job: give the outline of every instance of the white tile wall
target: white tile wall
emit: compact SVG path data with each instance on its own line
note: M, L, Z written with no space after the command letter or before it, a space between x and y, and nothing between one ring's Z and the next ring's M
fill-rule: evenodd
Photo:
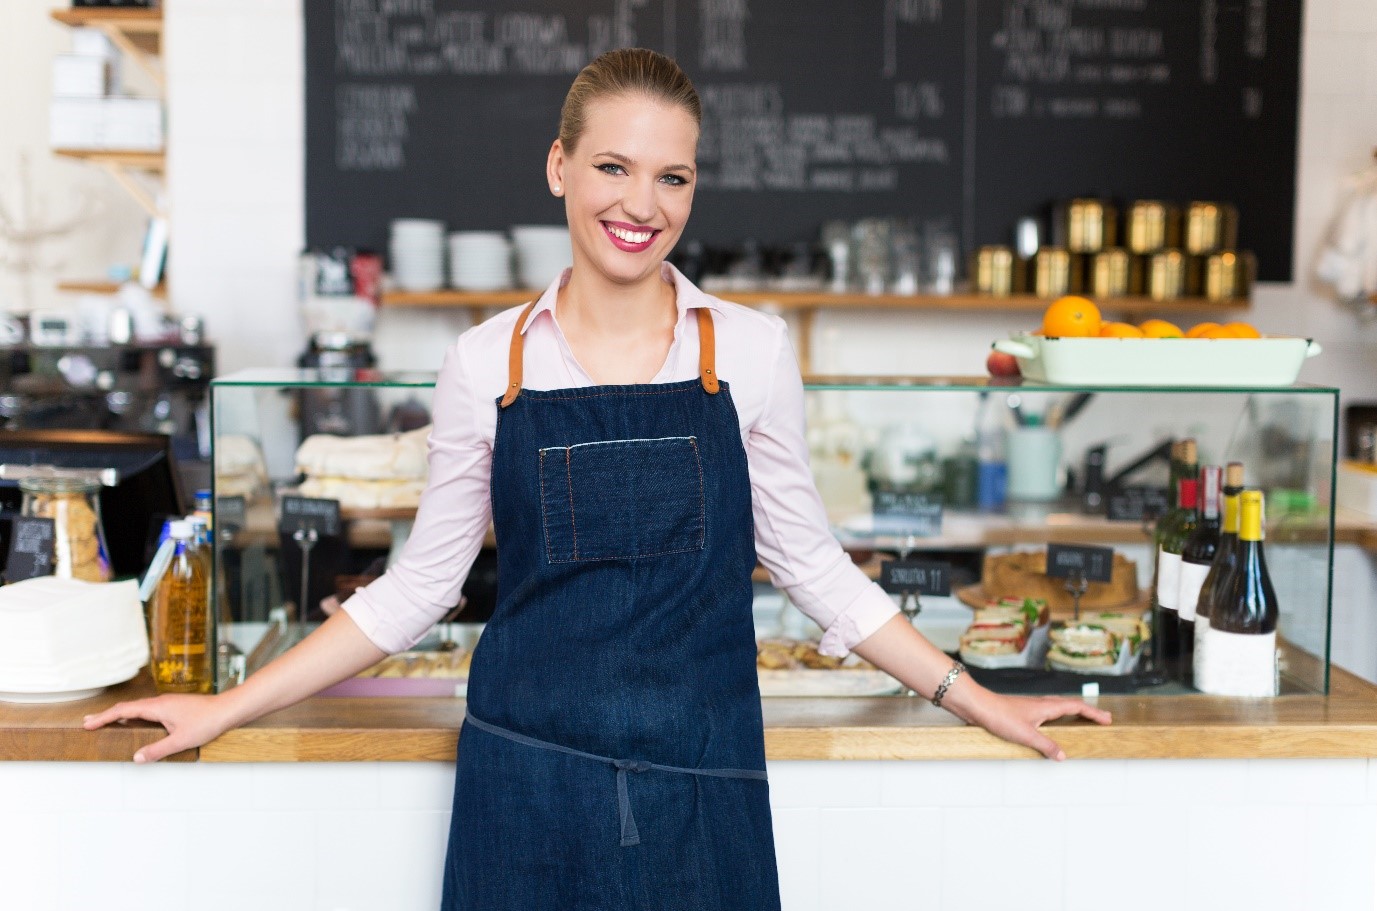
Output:
M1368 911L1377 901L1377 761L1074 761L1064 762L777 762L770 765L776 847L785 911L852 908L976 911L983 909L1245 908L1249 911ZM142 910L168 894L195 895L197 908L267 911L417 911L437 907L448 826L453 766L446 763L175 765L0 763L0 907L22 911Z

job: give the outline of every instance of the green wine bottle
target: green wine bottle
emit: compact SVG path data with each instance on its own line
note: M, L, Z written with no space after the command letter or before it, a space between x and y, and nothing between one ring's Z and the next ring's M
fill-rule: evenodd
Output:
M1247 697L1276 696L1279 688L1276 646L1279 606L1267 569L1263 544L1263 495L1261 491L1245 489L1240 496L1240 518L1238 563L1229 586L1213 603L1205 652L1204 680L1196 680L1202 691L1220 695Z

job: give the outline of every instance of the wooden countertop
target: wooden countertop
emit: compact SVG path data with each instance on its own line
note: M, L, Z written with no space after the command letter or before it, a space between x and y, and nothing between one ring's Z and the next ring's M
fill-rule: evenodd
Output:
M1072 758L1303 758L1377 757L1377 687L1335 668L1331 696L1289 696L1266 700L1237 700L1203 696L1102 697L1097 704L1115 714L1115 724L1106 728L1074 721L1052 724L1051 732ZM465 703L458 699L373 699L333 698L312 700L226 734L201 749L200 761L452 760ZM767 756L772 760L882 760L1036 758L1031 751L1006 743L915 697L764 699Z
M138 723L112 725L90 733L82 727L82 717L102 710L118 702L142 698L157 694L146 667L132 680L110 688L91 698L69 702L37 704L20 704L0 702L0 760L89 761L129 761L137 750L161 738L165 732L160 726ZM170 761L193 761L198 757L195 749L170 756Z
M1097 703L1114 714L1114 724L1108 728L1073 720L1054 723L1049 731L1071 758L1377 758L1377 686L1333 666L1329 696L1293 695L1269 699L1244 700L1202 696L1102 696ZM452 761L465 709L464 699L316 697L227 733L203 747L175 755L176 761L234 762ZM1004 742L917 698L771 698L763 700L767 757L772 760L929 760L1036 758L1033 752ZM129 761L136 750L162 737L162 727L140 721L87 732L81 718L118 702L155 695L146 669L136 678L89 699L64 703L25 705L0 702L0 760L85 761ZM1292 651L1291 662L1315 660ZM1306 677L1313 680L1319 668L1309 668Z
M1377 687L1335 667L1330 696L1288 696L1267 700L1237 700L1200 696L1101 697L1098 704L1114 713L1115 724L1107 729L1075 721L1054 723L1050 732L1072 758L1377 758ZM452 761L465 704L461 698L315 698L225 734L199 750L179 754L176 759L209 762L390 761ZM767 756L773 760L882 760L1035 758L1032 752L1003 742L918 699L876 698L764 699ZM119 701L152 694L146 674L90 700L48 705L0 705L0 760L128 761L137 749L162 736L159 726L135 722L90 733L81 728L81 717Z

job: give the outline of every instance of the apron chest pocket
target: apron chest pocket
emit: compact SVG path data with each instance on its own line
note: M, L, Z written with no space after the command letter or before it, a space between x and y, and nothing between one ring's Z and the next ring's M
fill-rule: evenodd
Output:
M545 448L539 450L542 513L548 560L552 563L648 557L703 549L704 543L704 494L702 468L695 436L648 439L615 440Z

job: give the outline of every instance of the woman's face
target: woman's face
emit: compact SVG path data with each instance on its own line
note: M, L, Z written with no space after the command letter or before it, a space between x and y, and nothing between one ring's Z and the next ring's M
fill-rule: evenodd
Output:
M691 208L696 174L696 152L699 130L690 113L677 106L637 94L602 98L586 107L584 130L571 154L557 140L551 149L546 173L553 192L564 197L576 266L593 268L617 283L634 283L659 274L660 265L678 241Z

